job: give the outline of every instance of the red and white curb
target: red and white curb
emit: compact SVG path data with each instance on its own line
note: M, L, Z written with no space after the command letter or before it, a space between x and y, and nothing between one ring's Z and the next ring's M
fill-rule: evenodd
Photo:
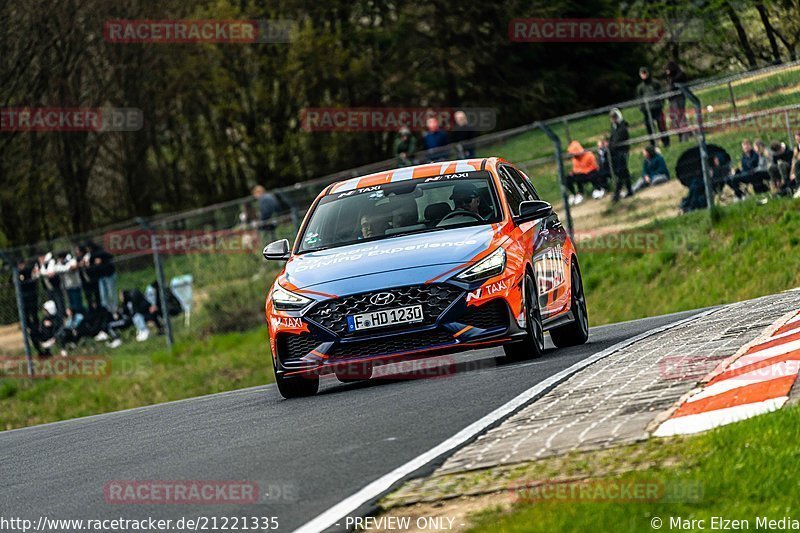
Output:
M800 372L800 312L794 311L787 321L785 316L768 329L769 334L725 361L719 369L704 379L704 388L694 391L652 435L659 437L696 433L779 409L788 401L790 392Z

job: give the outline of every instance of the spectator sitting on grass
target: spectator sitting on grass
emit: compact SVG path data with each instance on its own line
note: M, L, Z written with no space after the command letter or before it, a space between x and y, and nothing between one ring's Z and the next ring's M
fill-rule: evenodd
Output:
M594 190L603 188L598 184L599 172L599 166L593 153L584 149L578 140L572 140L568 146L567 152L571 154L573 171L567 176L567 187L570 191L570 195L568 201L570 205L577 205L583 202L584 184L591 183Z
M760 162L763 158L749 139L744 139L741 144L742 148L741 167L735 170L734 174L727 178L726 182L733 191L737 200L744 198L745 194L741 188L741 184L751 184L755 193L763 193L769 190L767 184L769 177L768 172L764 169L760 169Z
M155 305L151 304L137 288L132 290L122 291L122 299L124 311L130 318L137 331L136 340L140 342L147 340L151 334L146 323L150 321L155 323L160 334L163 330L163 326L160 317L156 314L157 309Z
M790 170L792 162L792 155L781 142L773 142L770 147L771 161L768 170L772 190L774 195L779 196L791 196L792 191L790 177Z
M667 182L670 178L669 171L665 161L661 154L657 152L656 148L652 145L648 145L641 151L644 158L643 165L642 176L633 186L633 191L636 192L646 187L658 185Z
M597 183L599 189L595 189L592 194L593 198L598 199L602 198L604 195L606 190L610 188L611 171L610 164L610 157L608 147L608 139L606 135L597 142L597 160L599 168L598 170Z
M33 332L32 337L33 344L40 357L50 357L52 354L51 350L55 345L57 341L57 337L63 326L63 322L58 312L57 306L53 300L47 300L43 305L44 314L42 318L39 322L39 326L37 330ZM66 351L62 349L61 356L67 356Z

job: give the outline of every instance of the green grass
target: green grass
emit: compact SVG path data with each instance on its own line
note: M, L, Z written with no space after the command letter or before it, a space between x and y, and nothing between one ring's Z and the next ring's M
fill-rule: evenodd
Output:
M654 517L661 518L663 525L662 530L669 531L670 517L705 520L705 530L711 529L711 516L719 516L729 519L747 519L751 530L755 530L755 518L761 516L776 519L795 514L800 497L800 478L796 477L797 465L800 460L800 408L795 406L718 429L698 436L665 440L651 440L641 444L617 449L613 470L636 469L623 474L600 479L599 483L607 482L656 483L668 490L675 487L688 489L685 494L670 501L603 502L591 501L525 501L516 503L509 509L489 509L472 516L471 531L526 532L588 531L599 532L654 531L650 525ZM594 465L591 454L584 454L570 463L563 464L561 468L590 475L597 470L580 465ZM651 461L645 468L631 464L629 457L636 457L639 461L649 454ZM515 480L524 485L526 477ZM527 478L528 483L541 478Z
M721 208L718 222L713 225L707 212L703 211L665 220L658 220L644 227L640 231L657 231L663 235L655 252L579 252L586 290L589 315L593 325L616 322L743 300L800 286L800 274L795 259L800 253L800 200L774 199L765 205L758 205L754 199Z
M107 412L264 384L273 381L266 326L248 332L221 334L202 339L188 337L179 341L171 355L163 345L163 338L146 341L147 346L127 344L113 351L110 375L98 378L7 379L0 381L0 429L9 429ZM146 354L141 354L148 346L151 350ZM55 361L61 358L56 355L50 360Z

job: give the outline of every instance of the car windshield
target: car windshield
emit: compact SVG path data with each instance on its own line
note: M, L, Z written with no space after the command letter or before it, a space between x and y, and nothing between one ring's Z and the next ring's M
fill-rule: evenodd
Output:
M311 215L309 222L300 238L299 253L324 249L418 233L443 230L458 227L487 224L498 222L502 215L489 171L475 171L420 178L344 191L340 189L322 198Z

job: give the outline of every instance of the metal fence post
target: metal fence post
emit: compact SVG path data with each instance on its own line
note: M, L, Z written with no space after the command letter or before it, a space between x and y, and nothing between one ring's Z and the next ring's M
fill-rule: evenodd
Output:
M676 84L684 95L694 106L697 118L698 145L700 154L702 172L708 209L712 212L714 207L713 190L711 182L710 167L708 158L708 154L702 117L702 106L698 97L686 86L682 84Z
M16 265L4 251L0 251L0 256L9 264L11 268L16 299L18 315L20 322L20 327L23 338L23 342L26 359L28 375L32 378L34 374L31 351L27 328L26 318L23 303L23 297L20 279L20 275Z
M657 128L657 125L653 122L653 118L647 97L643 97L643 104L645 107L646 115L647 115L646 119L648 122L649 126L647 129L650 137L649 141L653 146L657 146L657 141L652 137L657 129L660 134L660 129Z
M793 150L794 146L793 137L791 127L791 121L788 110L784 111L785 117L785 122L786 126L789 145L789 150Z
M173 348L174 340L168 308L168 301L166 297L164 272L158 251L158 241L153 230L144 218L138 217L136 220L139 225L150 234L150 240L157 280L159 285L159 296L161 303L161 311L164 324L168 347L171 352Z
M729 80L728 79L727 85L729 93L730 101L731 101L733 114L735 118L738 118L738 114L737 109L734 93L732 87L731 81Z
M561 143L559 138L548 125L537 121L536 126L545 133L552 142L554 146L559 181L566 218L568 232L571 238L574 234L573 223L568 198L568 191L565 182L563 161L562 156Z

